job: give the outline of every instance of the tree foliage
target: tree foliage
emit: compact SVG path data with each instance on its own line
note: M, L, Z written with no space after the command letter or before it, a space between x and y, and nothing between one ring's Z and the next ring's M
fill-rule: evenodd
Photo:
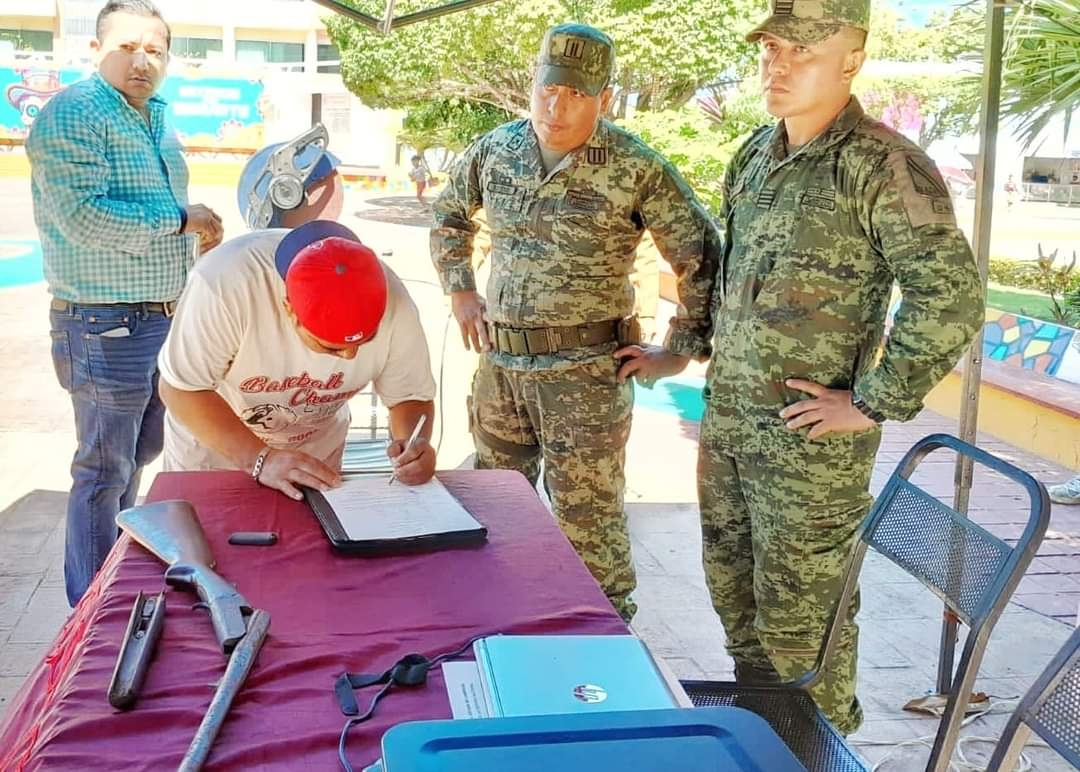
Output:
M963 136L976 132L980 100L979 82L977 78L945 75L925 75L914 77L887 77L862 79L858 86L857 93L867 113L916 141L924 149L936 140L951 136Z
M1080 5L1074 0L1028 0L1015 16L1010 27L1003 78L1003 110L1018 119L1017 135L1029 146L1057 117L1063 117L1067 136L1072 113L1080 102Z
M384 37L341 16L326 19L328 30L341 55L342 76L347 87L371 107L415 110L425 103L453 101L496 108L505 115L527 115L532 66L545 28L564 21L585 21L606 31L614 40L618 51L614 84L619 95L635 94L637 110L663 110L687 104L697 89L720 73L746 61L750 48L738 33L759 10L756 0L505 0L399 29ZM430 6L431 0L400 0L395 7L399 15ZM352 0L355 7L371 14L380 11L384 0ZM446 119L466 118L463 129L476 115L455 110L442 111ZM626 112L627 101L617 99L616 115Z
M474 103L455 98L420 103L410 108L404 119L402 129L398 136L399 140L420 152L437 147L445 148L452 153L458 153L470 144L474 138L507 121L512 116L500 108L482 103Z
M720 193L724 170L728 162L742 140L742 136L733 136L724 130L696 105L688 105L676 110L637 113L631 118L619 122L639 136L652 147L664 154L669 161L675 165L708 209L714 212L718 211L721 201Z
M947 14L939 12L929 18L926 27L916 27L906 23L893 11L887 8L875 10L872 30L867 43L867 53L874 61L926 64L927 72L895 75L863 75L857 80L855 91L868 113L911 138L924 148L942 137L970 134L976 130L980 101L980 81L977 75L961 70L950 72L937 70L933 64L949 64L980 57L983 43L983 15L971 6L960 6Z

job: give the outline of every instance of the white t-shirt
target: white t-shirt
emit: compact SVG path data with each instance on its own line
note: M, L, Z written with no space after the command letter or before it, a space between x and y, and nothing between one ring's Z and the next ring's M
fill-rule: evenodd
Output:
M416 307L398 276L383 263L388 285L387 307L375 336L360 347L352 361L313 351L304 344L284 307L285 285L274 264L275 249L288 230L272 229L252 232L226 242L198 261L188 277L170 332L158 359L161 377L178 390L215 390L254 433L272 447L302 450L338 468L350 420L348 399L371 384L387 408L408 400L433 401L435 390L426 341ZM231 469L236 465L199 442L180 421L167 412L165 423L164 470Z

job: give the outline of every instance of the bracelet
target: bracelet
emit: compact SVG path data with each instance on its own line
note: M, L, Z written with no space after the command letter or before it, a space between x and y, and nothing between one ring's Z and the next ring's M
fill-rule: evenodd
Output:
M271 450L270 446L265 446L258 454L254 462L251 472L252 479L258 482L266 458Z

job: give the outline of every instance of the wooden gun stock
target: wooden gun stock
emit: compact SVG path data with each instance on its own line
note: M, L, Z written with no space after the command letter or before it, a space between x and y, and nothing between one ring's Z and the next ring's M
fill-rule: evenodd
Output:
M226 655L246 633L245 615L251 611L250 604L234 587L213 570L215 563L193 506L186 500L169 500L126 509L116 516L116 524L137 542L166 564L165 580L171 586L194 590L210 613L213 629Z

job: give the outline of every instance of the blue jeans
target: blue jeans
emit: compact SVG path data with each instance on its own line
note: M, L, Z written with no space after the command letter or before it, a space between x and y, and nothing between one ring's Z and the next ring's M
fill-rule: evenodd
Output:
M78 442L71 468L73 483L68 500L65 553L65 583L69 603L74 606L84 594L119 534L114 518L119 511L134 504L142 468L162 451L164 407L158 395L157 356L170 328L170 319L160 312L151 312L138 305L71 305L66 311L50 310L53 365L61 386L71 394Z

